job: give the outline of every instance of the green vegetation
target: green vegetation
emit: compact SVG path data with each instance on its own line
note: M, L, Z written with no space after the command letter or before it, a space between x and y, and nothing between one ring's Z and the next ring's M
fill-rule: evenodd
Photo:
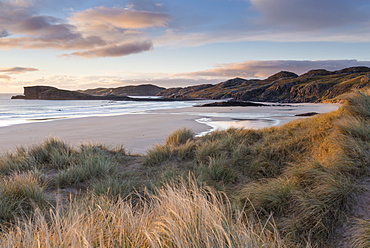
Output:
M86 144L74 149L56 138L51 138L28 149L20 148L13 153L4 154L0 160L0 242L3 247L336 247L339 243L345 247L369 247L370 230L368 205L370 201L370 92L348 94L342 107L337 111L294 121L281 126L257 130L233 129L218 131L196 138L191 130L181 129L169 136L164 145L157 144L143 156L128 155L123 148L112 149L102 145Z

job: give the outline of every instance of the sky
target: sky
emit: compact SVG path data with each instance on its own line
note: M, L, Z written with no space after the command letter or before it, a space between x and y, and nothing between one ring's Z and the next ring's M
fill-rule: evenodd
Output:
M0 0L0 93L23 93L23 86L48 85L71 90L105 87L117 87L129 85L154 84L165 87L180 87L208 83L218 83L235 77L248 78L264 78L283 70L301 74L313 69L336 70L353 66L370 66L370 1L366 0L78 0Z

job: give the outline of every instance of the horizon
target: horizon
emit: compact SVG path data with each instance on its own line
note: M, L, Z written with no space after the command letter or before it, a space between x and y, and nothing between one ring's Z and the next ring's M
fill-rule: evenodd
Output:
M63 89L80 90L95 88L113 88L131 85L152 84L166 88L219 83L235 77L262 79L283 70L301 74L313 69L326 69L330 71L356 66L370 66L370 56L364 52L370 50L370 35L365 32L370 22L368 14L370 3L365 1L335 0L301 0L293 3L287 0L201 0L197 1L135 0L54 1L50 0L0 0L0 93L22 94L24 86L41 85L48 85Z
M155 82L147 83L143 82L145 83L139 84L131 84L112 87L100 87L81 89L73 89L61 88L51 85L25 85L21 88L28 87L43 86L50 87L54 87L62 90L81 91L94 89L101 88L116 88L134 86L151 85L161 87L167 89L172 88L174 87L165 87L155 84ZM280 72L281 72L285 71L283 70L267 76L263 78L250 78L253 80L263 80ZM213 83L213 85L238 78L239 78L247 80L249 79L238 77L234 77L236 78L230 78L219 82ZM8 92L4 93L0 92L0 94L23 94L23 92ZM196 84L192 85L188 85L182 86L182 88L195 86L200 84ZM296 75L301 76L306 73L310 71L311 70L309 70L299 74ZM340 70L345 69L351 67L347 67L345 68L341 68L337 70ZM318 68L316 69L310 69L313 70L321 70ZM328 71L331 72L335 72L335 70L333 71ZM177 87L181 87L179 86L174 86ZM356 67L360 67L362 66L358 66Z

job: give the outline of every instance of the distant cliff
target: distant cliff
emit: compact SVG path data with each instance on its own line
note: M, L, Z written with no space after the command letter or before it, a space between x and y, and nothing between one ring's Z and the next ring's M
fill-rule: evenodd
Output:
M54 87L48 86L31 86L27 87L24 87L24 95L13 96L12 99L23 99L36 100L34 99L43 100L104 100L127 101L177 101L177 99L171 98L170 99L165 97L161 98L138 98L125 96L109 95L102 96L92 95L76 91L62 90ZM183 100L194 100L192 99L180 99Z
M160 96L175 98L209 98L214 99L233 98L237 100L248 101L279 102L318 102L332 99L349 91L359 89L370 86L370 68L366 67L353 67L335 71L329 71L321 69L317 70L312 70L299 76L295 73L284 71L275 74L263 80L254 79L250 80L238 78L228 80L215 85L206 84L181 88L169 88L159 93Z
M24 95L13 96L12 99L31 99L52 100L65 100L94 99L94 97L90 95L74 91L64 90L49 86L32 86L28 87L24 87Z
M131 86L126 86L114 88L100 88L84 90L80 90L77 92L85 93L90 95L101 96L115 95L116 96L154 96L161 92L161 91L165 90L165 88L150 84L143 84L145 85Z

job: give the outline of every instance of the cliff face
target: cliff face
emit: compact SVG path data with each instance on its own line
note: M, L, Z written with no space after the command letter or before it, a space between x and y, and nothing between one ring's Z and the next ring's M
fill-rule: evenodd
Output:
M32 86L28 87L24 87L24 95L22 96L15 96L11 98L14 99L30 99L51 100L72 100L93 99L93 96L87 94L81 93L75 91L61 90L54 87L46 86Z
M227 98L233 98L237 100L250 101L279 102L318 102L332 99L337 96L355 89L359 89L370 86L370 68L366 67L353 67L331 72L323 69L313 70L299 76L295 73L283 71L275 74L264 80L249 80L238 78L233 79L214 85L206 85L206 87L195 86L183 88L176 88L168 89L158 94L162 96L180 98L185 97L218 99Z

